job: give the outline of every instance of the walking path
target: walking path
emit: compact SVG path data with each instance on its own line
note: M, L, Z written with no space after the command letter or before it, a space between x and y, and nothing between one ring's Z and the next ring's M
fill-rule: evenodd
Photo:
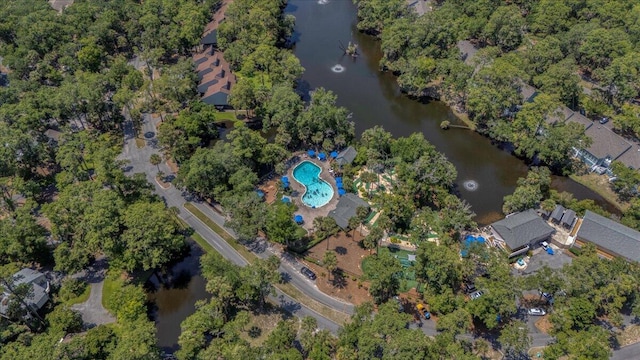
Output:
M87 301L79 304L72 305L71 309L78 311L81 315L86 327L91 328L96 326L115 322L117 320L102 306L102 299L104 278L107 267L107 263L105 257L95 261L93 265L78 276L91 285L91 292Z

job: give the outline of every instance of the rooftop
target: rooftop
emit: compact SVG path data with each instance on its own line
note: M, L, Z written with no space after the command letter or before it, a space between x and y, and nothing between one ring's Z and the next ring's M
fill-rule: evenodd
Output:
M533 209L531 209L511 215L490 225L502 238L511 250L516 250L535 241L552 235L555 230L544 221Z
M632 143L630 148L621 155L617 160L618 160L627 166L640 171L640 145L636 143Z
M348 222L350 218L356 216L358 207L364 207L368 208L370 207L368 203L356 195L352 193L348 193L340 197L337 205L335 209L329 212L329 216L333 218L340 227L344 229L348 228Z
M341 166L347 164L351 164L355 158L357 154L357 151L351 146L350 146L340 152L336 158L336 162Z
M551 219L557 222L560 222L562 218L565 208L561 205L558 204L551 213L550 218Z
M617 222L587 210L577 234L577 238L590 242L607 251L631 261L640 262L640 232L625 226Z
M590 153L598 158L602 159L609 157L613 160L617 159L632 146L628 142L608 128L599 124L595 124L589 128L585 132L586 135L592 138L592 145L586 149Z

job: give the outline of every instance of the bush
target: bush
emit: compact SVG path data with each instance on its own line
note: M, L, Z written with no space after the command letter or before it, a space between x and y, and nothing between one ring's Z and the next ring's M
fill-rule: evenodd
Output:
M581 249L573 247L569 248L569 251L576 256L580 256L582 251Z
M391 237L390 240L391 243L396 244L400 244L401 242L401 240L396 237Z
M68 278L63 281L58 295L61 301L65 302L75 298L83 294L86 289L88 285L87 283L78 279Z

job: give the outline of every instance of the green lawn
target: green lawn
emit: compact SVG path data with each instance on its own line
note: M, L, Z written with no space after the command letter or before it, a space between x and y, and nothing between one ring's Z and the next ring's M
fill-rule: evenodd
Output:
M290 283L276 284L275 287L307 307L339 324L344 324L350 317L343 312L337 311L322 304L306 296ZM243 256L247 261L252 262L259 258L241 244L227 232L198 209L192 203L187 203L183 206L212 230L220 236L231 246ZM202 242L206 244L203 248L206 251L215 251L202 237L194 233L191 237L199 244Z
M225 111L223 112L218 112L215 117L216 121L230 121L234 122L238 120L234 111ZM240 114L243 112L237 112Z
M124 284L122 280L112 275L107 275L104 281L103 285L102 304L107 310L113 314L116 313L109 307L110 303L106 300L109 299L113 293L123 286Z
M87 284L83 292L78 296L74 298L64 301L64 304L70 307L71 306L77 304L82 303L88 300L89 297L91 292L91 285Z

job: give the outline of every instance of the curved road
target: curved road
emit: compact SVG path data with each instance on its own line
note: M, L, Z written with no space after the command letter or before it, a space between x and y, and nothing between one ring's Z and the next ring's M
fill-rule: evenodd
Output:
M128 161L125 172L131 175L135 173L145 173L149 182L154 185L156 193L163 198L168 207L176 207L181 210L178 216L197 232L223 256L237 265L245 266L248 262L221 237L182 206L188 202L183 193L172 186L165 190L154 181L157 168L149 162L151 154L161 152L156 142L156 125L160 121L145 113L142 129L142 134L148 134L149 139L145 147L140 149L136 147L133 125L128 116L125 124L123 152L119 159ZM353 313L354 309L353 305L332 297L320 291L315 285L300 274L299 270L300 266L295 260L291 261L281 261L280 271L284 274L288 274L289 281L304 294L310 298L332 309L349 315ZM319 327L337 334L340 325L303 305L287 295L278 290L274 298L284 309L298 317L310 316L316 319ZM615 360L640 359L640 343L614 350L611 359ZM192 202L198 209L219 225L223 227L225 219L210 207L202 203ZM545 346L554 341L553 337L539 333L531 334L532 342L532 347ZM423 323L422 331L429 336L436 335L435 325L431 320ZM273 254L267 247L265 251L255 253L261 257L267 257ZM171 170L164 163L159 166L165 174L172 174ZM469 340L474 339L472 335L466 334L461 336ZM226 229L229 233L234 234L231 230Z
M123 151L119 158L128 162L125 166L125 173L129 175L136 173L145 173L149 183L154 185L156 193L164 200L167 207L176 207L181 210L178 216L197 232L225 258L238 265L245 266L248 262L222 238L184 208L183 205L188 202L181 191L172 186L167 189L160 187L155 180L158 168L149 161L151 154L160 152L156 137L156 125L160 119L153 119L149 114L145 114L141 131L144 137L148 139L145 147L139 149L136 145L133 125L128 116L125 125ZM316 286L301 275L295 265L283 260L279 270L286 275L293 285L310 298L335 310L349 315L353 313L353 305L334 298L320 291ZM318 326L337 334L340 325L303 305L287 295L278 291L276 299L284 309L300 317L311 316L317 319ZM196 207L221 226L224 224L224 218L212 210L209 206L193 202ZM159 168L166 174L172 174L171 170L163 163ZM257 255L263 257L267 257L272 254L266 251Z

